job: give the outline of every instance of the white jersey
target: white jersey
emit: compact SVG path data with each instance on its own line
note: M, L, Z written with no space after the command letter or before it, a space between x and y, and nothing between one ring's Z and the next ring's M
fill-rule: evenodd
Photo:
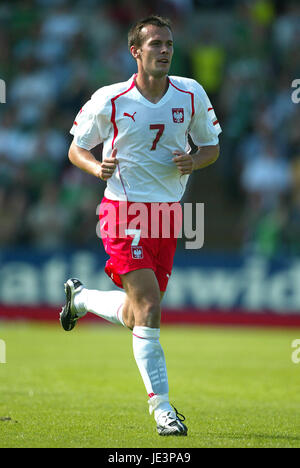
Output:
M108 180L104 195L109 199L138 202L172 202L181 200L189 175L181 175L172 159L174 150L189 151L188 134L196 146L218 145L218 134L222 131L212 106L202 86L192 79L173 76L168 77L169 83L168 90L159 102L154 104L148 100L140 93L135 84L135 74L128 81L100 88L83 107L78 114L70 131L74 138L74 142L80 147L89 150L103 142L103 158L111 156L112 148L116 147L119 164L112 177Z

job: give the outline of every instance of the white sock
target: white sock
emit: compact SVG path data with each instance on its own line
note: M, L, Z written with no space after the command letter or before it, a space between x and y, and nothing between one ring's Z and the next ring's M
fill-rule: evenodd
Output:
M173 410L169 402L168 394L169 390L165 356L159 340L160 332L160 328L153 328L138 326L133 327L133 350L135 359L147 391L149 398L149 408L150 414L155 410L155 419L161 411L161 410L166 411L166 410L173 411Z
M74 296L74 304L78 313L78 315L83 316L88 312L92 313L99 316L108 321L125 326L122 315L124 302L126 297L126 293L122 291L107 291L91 290L84 288Z
M169 395L167 394L161 394L159 395L154 395L148 400L149 406L149 411L151 415L153 411L154 412L154 416L157 423L159 418L163 413L172 412L174 417L175 417L175 412L171 405L170 404L169 399Z

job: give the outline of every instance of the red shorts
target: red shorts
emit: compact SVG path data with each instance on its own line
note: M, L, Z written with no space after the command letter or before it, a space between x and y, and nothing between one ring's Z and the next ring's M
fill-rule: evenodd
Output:
M123 288L120 276L131 271L145 268L152 269L156 276L161 291L165 291L172 271L173 261L176 248L178 235L181 229L182 219L182 210L179 202L169 203L143 203L108 200L105 196L101 203L99 217L101 238L106 252L110 257L106 262L105 271L117 286Z

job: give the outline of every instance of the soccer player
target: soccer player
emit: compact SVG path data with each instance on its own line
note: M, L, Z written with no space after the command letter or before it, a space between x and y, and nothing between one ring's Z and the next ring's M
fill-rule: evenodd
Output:
M170 236L160 235L154 238L149 235L151 223L157 223L152 217L152 205L176 208L181 200L189 175L194 171L205 167L215 162L219 155L219 144L218 135L221 129L211 104L202 86L192 79L168 75L173 53L173 35L169 20L158 16L152 16L136 23L130 30L128 36L129 49L137 64L137 73L127 81L100 88L83 107L76 117L71 132L74 138L69 151L69 159L77 167L107 182L100 210L100 227L105 250L109 256L105 270L115 284L124 290L109 291L89 290L77 279L70 279L65 283L66 303L60 315L61 326L67 331L73 329L79 318L91 312L111 322L120 324L132 330L134 356L149 397L148 401L150 414L154 413L158 434L163 435L187 435L187 429L184 419L170 403L167 371L164 353L159 340L160 334L161 302L171 274L177 238L175 230L179 223L175 216L170 216ZM150 227L142 234L140 225L120 233L125 221L132 221L135 211L130 209L135 203L146 210L145 220L150 222ZM94 158L90 150L103 141L102 163ZM187 136L190 135L198 151L191 156ZM107 224L120 229L113 234ZM125 203L127 218L121 211ZM109 212L111 217L103 215Z

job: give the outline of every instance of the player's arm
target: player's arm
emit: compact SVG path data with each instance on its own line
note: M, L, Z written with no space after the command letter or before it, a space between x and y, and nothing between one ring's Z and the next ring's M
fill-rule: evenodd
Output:
M113 150L110 157L105 159L101 162L96 159L91 152L79 146L73 141L69 149L69 154L68 152L69 159L73 164L82 170L103 180L109 179L113 174L115 170L119 160L116 159L117 150L115 147Z
M212 164L217 160L219 156L220 150L219 144L215 145L198 147L197 152L191 155L183 152L177 151L173 152L174 156L173 161L176 165L179 171L182 175L186 175L190 174L195 170L202 169Z

